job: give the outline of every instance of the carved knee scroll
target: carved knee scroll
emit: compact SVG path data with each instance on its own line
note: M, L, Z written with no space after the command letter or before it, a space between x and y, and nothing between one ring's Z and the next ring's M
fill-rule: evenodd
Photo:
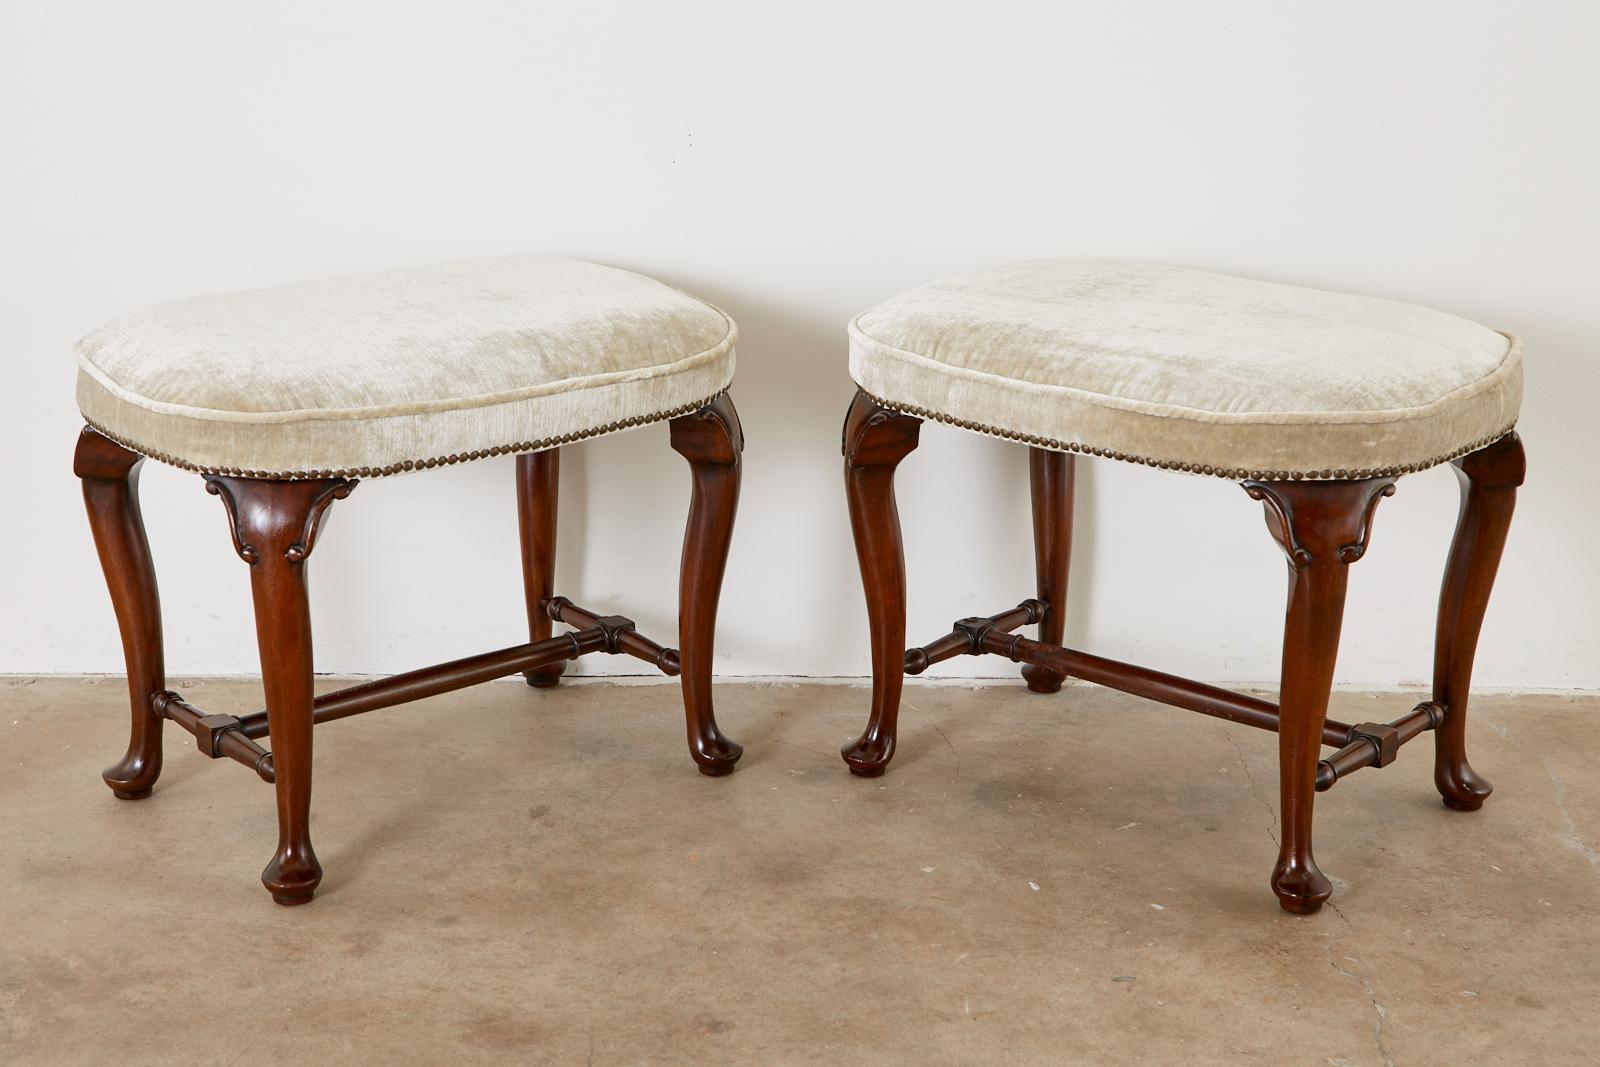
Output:
M313 719L313 657L305 569L329 506L350 493L355 483L342 480L272 481L208 475L207 489L224 500L237 553L250 567L272 757L279 823L279 844L261 879L277 903L289 905L310 901L323 875L309 834Z
M1284 910L1300 913L1316 912L1331 893L1331 883L1316 864L1312 846L1312 817L1316 772L1340 636L1349 565L1365 555L1378 502L1395 491L1392 477L1357 481L1244 482L1248 495L1264 503L1268 527L1288 560L1289 594L1283 643L1279 712L1281 838L1279 855L1270 883Z

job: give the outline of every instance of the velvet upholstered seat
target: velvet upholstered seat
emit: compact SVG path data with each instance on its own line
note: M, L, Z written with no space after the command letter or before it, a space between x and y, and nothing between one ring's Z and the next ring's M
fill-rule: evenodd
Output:
M1070 677L1278 734L1280 853L1269 882L1284 910L1314 913L1333 892L1312 851L1313 798L1357 770L1392 764L1403 745L1428 732L1434 739L1434 783L1447 808L1480 809L1493 787L1466 760L1465 727L1474 652L1526 463L1520 436L1513 430L1521 395L1521 350L1515 338L1447 314L1398 303L1151 264L1049 259L1002 267L924 285L862 313L849 326L851 370L858 385L843 430L844 481L871 629L873 695L865 730L840 750L852 774L883 775L895 753L903 679L956 656L1000 656L1018 664L1031 691L1052 694ZM1268 532L1289 565L1277 702L1068 647L1067 621L1076 452L1239 480L1248 497L1261 503ZM925 645L906 648L907 577L893 483L897 467L919 444L924 417L1027 444L1038 595L988 616L969 615ZM1393 721L1346 724L1327 717L1351 567L1367 555L1376 511L1404 473L1450 461L1461 485L1461 506L1439 599L1432 697ZM1174 514L1160 524L1163 535L1196 536L1193 519ZM1037 640L1017 631L1037 625Z
M1100 455L1232 478L1353 478L1404 473L1461 456L1504 435L1515 422L1521 395L1521 353L1517 339L1449 314L1396 302L1143 263L1068 259L1028 262L959 276L911 290L860 314L850 326L851 372L862 390L888 407L1056 450Z
M728 387L734 372L735 326L723 312L650 278L605 266L559 258L496 258L189 299L124 315L79 342L78 402L87 421L106 436L146 455L205 472L264 477L370 477L496 454L537 450L697 409Z
M128 749L101 777L117 798L135 802L151 795L163 768L163 730L168 723L189 732L200 755L239 762L276 790L278 845L260 878L277 903L296 906L311 901L323 875L310 833L314 726L518 674L536 689L556 686L568 661L596 654L631 656L680 681L689 754L701 774L731 774L743 750L716 725L712 688L715 621L741 484L743 433L728 387L734 370L735 324L712 306L636 273L560 258L500 258L350 277L164 304L119 318L78 343L78 400L86 421L72 459L124 646L131 713ZM527 641L317 696L307 575L330 509L353 494L360 479L511 453ZM631 619L556 596L555 567L561 454L569 442L667 419L665 442L688 463L690 490L679 565L677 648L644 636ZM247 716L204 711L167 686L157 579L139 504L140 471L148 458L200 471L207 492L219 498L235 553L249 567L265 708ZM635 539L648 542L665 527L642 515Z

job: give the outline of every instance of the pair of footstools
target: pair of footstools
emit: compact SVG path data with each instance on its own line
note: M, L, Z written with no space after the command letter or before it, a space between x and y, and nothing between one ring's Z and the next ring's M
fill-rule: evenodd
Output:
M1473 654L1525 464L1515 424L1522 381L1517 340L1452 316L1412 306L1156 265L1068 260L1025 263L933 283L880 304L850 324L850 373L860 388L844 423L845 482L871 625L872 705L866 731L842 752L852 773L880 775L893 757L902 678L956 655L999 655L1020 663L1030 689L1047 694L1074 677L1279 733L1282 843L1270 884L1288 911L1315 912L1332 888L1312 857L1313 795L1358 768L1387 765L1406 741L1434 732L1436 786L1451 809L1478 809L1491 787L1467 765L1463 738ZM104 777L118 798L148 797L161 770L163 721L188 729L204 754L241 761L276 788L280 841L262 879L279 904L309 901L322 875L309 835L313 725L519 673L533 686L555 685L566 661L591 653L629 654L681 679L691 756L706 775L731 772L742 750L718 731L710 694L714 622L740 484L742 429L727 391L734 372L735 323L718 309L640 275L573 260L511 257L169 303L121 318L80 342L78 400L86 422L74 459L123 639L132 701L132 743ZM1289 592L1278 703L1062 647L1076 454L1233 479L1265 506L1268 529L1288 558ZM514 453L530 640L515 646L315 697L306 568L327 510L360 480ZM925 418L1029 445L1038 596L993 616L964 619L925 647L905 649L905 576L892 481L897 464L915 448ZM560 447L660 420L690 467L693 489L682 559L678 650L639 634L631 620L577 605L552 589ZM1432 698L1392 722L1348 725L1326 719L1349 565L1365 554L1376 508L1402 474L1454 461L1463 501L1440 600ZM208 714L166 687L157 587L139 508L136 481L143 456L199 472L225 506L235 550L251 569L266 710L246 716Z

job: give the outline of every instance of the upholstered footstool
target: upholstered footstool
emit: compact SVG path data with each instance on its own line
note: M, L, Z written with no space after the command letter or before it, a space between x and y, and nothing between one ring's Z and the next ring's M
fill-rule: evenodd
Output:
M309 901L322 876L309 834L313 725L520 673L534 686L554 686L567 660L592 653L629 654L681 679L691 756L704 774L731 772L742 750L718 731L712 707L711 678L715 616L739 491L742 432L727 389L733 375L735 326L723 312L647 277L581 261L507 257L167 303L120 318L79 342L78 401L86 422L74 460L123 639L132 705L132 737L126 755L103 774L117 798L149 797L162 767L162 723L172 721L192 733L202 754L241 761L276 789L279 844L261 879L278 903ZM529 641L314 698L306 569L330 507L364 479L395 475L514 453ZM560 448L573 442L670 419L670 442L691 466L692 493L680 572L679 651L647 638L626 618L581 607L552 591ZM157 586L136 492L145 456L198 473L225 507L234 547L250 568L266 710L243 716L209 714L166 687ZM554 621L574 629L552 637Z
M902 677L954 656L992 654L1018 661L1031 690L1049 694L1070 676L1279 734L1281 849L1270 884L1285 910L1314 913L1332 890L1312 855L1313 796L1362 767L1388 765L1402 745L1430 730L1435 736L1435 782L1447 807L1468 812L1480 807L1492 789L1465 758L1466 711L1474 651L1524 469L1523 447L1513 431L1521 393L1520 347L1515 339L1451 315L1398 303L1147 264L1067 260L1024 263L937 282L895 297L858 316L850 326L851 373L860 388L844 426L845 481L871 627L873 698L867 729L842 752L853 773L882 774L894 755ZM1265 507L1266 525L1288 559L1289 594L1277 704L1062 646L1076 454L1236 480ZM1011 610L957 622L951 633L919 648L904 649L906 579L892 481L897 464L916 447L923 418L1029 445L1038 595ZM1366 553L1377 506L1402 475L1452 461L1462 487L1462 504L1439 603L1432 698L1392 722L1349 725L1326 718L1349 567ZM1035 623L1038 640L1014 632Z

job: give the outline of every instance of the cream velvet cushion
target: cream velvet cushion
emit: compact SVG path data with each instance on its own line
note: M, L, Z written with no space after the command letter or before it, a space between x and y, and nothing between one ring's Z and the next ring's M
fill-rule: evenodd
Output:
M1465 453L1506 433L1516 421L1521 395L1521 348L1515 339L1459 317L1415 306L1167 266L1096 260L1041 260L986 270L932 283L893 298L859 315L849 326L851 375L863 390L890 407L1028 443L1228 477L1361 477L1420 469Z
M530 451L683 413L711 399L731 383L736 326L724 313L673 288L635 273L566 258L495 258L184 300L126 314L78 343L78 404L89 423L135 451L197 470L263 477L334 475L369 477L500 453Z

